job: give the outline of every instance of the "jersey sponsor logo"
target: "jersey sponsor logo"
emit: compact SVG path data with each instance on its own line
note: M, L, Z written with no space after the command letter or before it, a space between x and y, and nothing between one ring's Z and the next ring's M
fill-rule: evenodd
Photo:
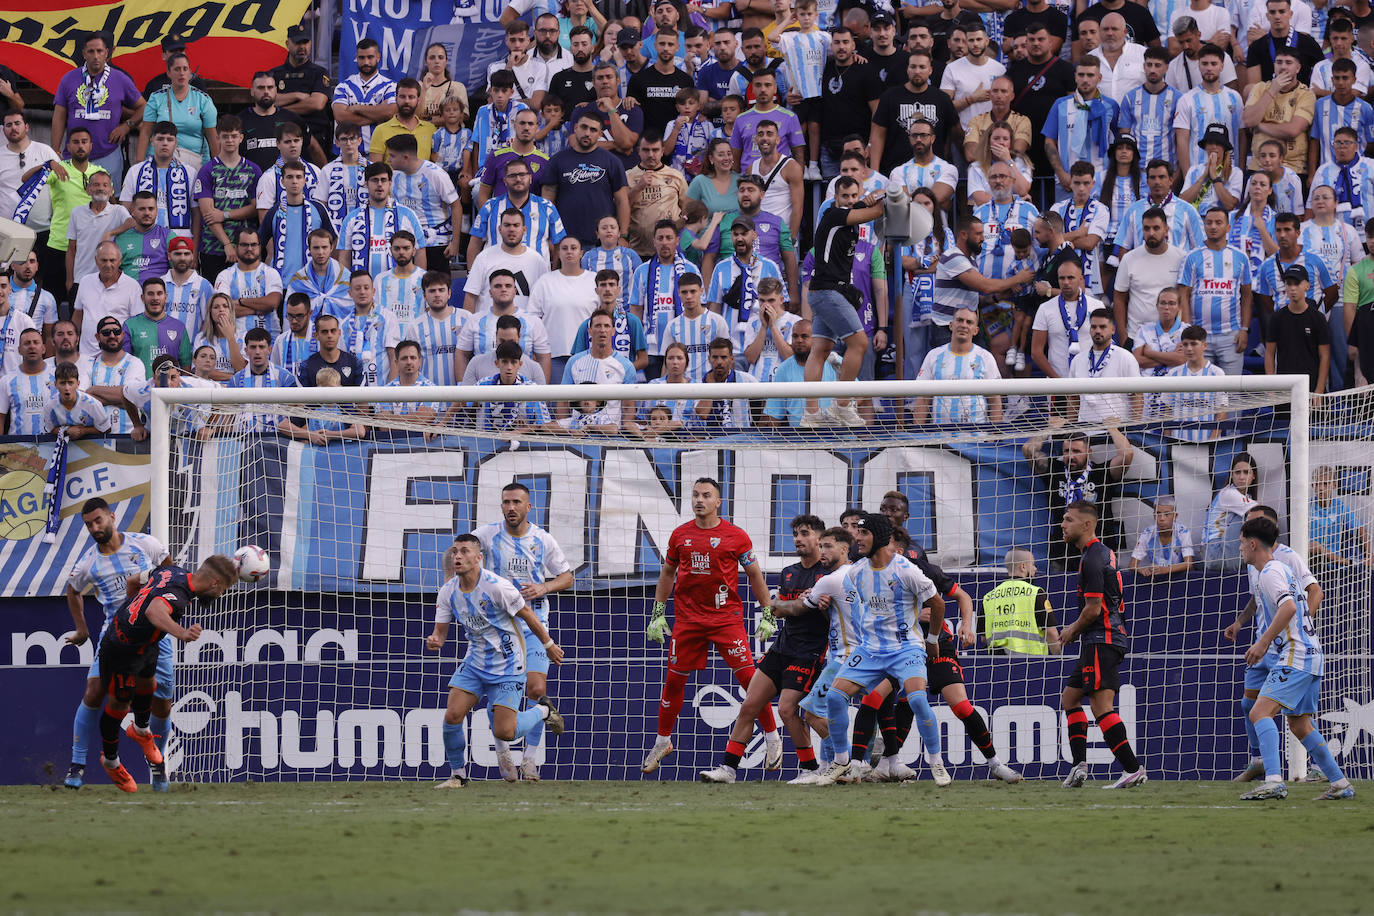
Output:
M711 571L711 558L709 554L698 553L694 551L691 557L691 571L695 574L709 574Z

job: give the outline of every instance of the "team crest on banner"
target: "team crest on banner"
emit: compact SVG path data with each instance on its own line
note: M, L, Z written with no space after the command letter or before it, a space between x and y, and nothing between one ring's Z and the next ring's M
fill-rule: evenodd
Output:
M136 5L98 0L39 0L24 4L0 2L0 48L5 64L49 92L55 92L63 75L80 64L79 40L88 31L102 31L114 39L113 63L128 73L138 87L166 71L159 44L165 35L180 35L187 42L196 69L200 76L247 87L254 72L282 64L287 29L298 24L309 4L308 0L216 2L212 0L145 0Z

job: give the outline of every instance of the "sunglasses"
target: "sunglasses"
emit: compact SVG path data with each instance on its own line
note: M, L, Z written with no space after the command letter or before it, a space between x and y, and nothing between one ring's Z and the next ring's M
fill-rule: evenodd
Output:
M106 329L98 332L99 336L119 336L123 333L122 329L115 328L113 329Z

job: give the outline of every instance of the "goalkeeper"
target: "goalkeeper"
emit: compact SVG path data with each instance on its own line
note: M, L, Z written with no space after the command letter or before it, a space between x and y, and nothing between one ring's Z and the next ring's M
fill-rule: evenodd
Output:
M734 783L756 718L777 696L779 714L792 738L801 770L814 773L818 768L815 752L811 746L810 729L801 716L799 705L810 690L821 667L830 628L830 614L824 610L803 605L798 599L807 594L818 579L835 569L822 555L821 538L826 526L814 515L797 515L791 523L795 552L800 560L781 571L777 593L771 599L777 614L788 615L780 624L776 640L759 662L757 675L751 680L728 741L722 764L699 774L702 782ZM762 624L756 634L764 641L771 635ZM779 611L778 601L793 603Z
M648 640L662 644L669 629L666 613L666 600L673 595L675 616L668 652L668 667L658 712L658 736L642 767L644 773L654 772L673 748L671 735L684 702L685 688L690 672L706 668L708 646L712 644L731 668L739 684L747 689L756 671L743 616L743 606L738 593L739 571L744 568L754 598L763 604L769 592L749 537L743 530L720 517L722 497L720 485L709 477L695 480L690 494L694 518L672 531L656 588L651 620L645 633ZM781 767L782 743L771 708L766 705L757 718L765 734L765 769L775 770ZM766 606L757 637L767 640L777 625Z

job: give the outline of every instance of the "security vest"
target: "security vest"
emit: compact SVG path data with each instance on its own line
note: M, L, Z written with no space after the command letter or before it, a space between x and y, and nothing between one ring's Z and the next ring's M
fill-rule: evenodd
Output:
M1040 587L1019 579L1009 579L987 593L983 599L984 635L990 647L1025 655L1048 655L1048 647L1037 623L1035 611L1038 597L1042 591Z

